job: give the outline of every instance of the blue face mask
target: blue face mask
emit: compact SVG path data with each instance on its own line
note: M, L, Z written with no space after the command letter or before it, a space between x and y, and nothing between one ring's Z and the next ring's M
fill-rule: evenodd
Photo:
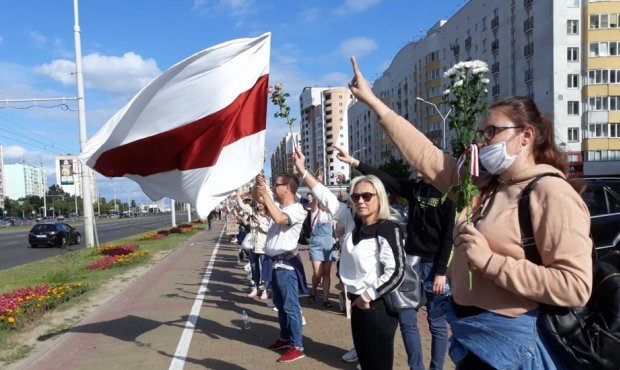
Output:
M485 146L479 150L479 159L482 166L491 174L500 174L507 170L512 165L518 156L516 155L511 156L507 154L506 146L506 142L503 141L495 144Z

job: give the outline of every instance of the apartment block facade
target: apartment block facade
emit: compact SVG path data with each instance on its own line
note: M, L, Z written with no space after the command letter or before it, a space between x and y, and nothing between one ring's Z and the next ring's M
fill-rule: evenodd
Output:
M296 173L292 157L293 150L295 145L299 148L301 144L299 132L288 132L280 142L272 154L270 159L271 169L271 185L275 184L276 178L281 175Z
M1 143L0 146L0 209L4 210L5 206L5 199L6 195L5 182L4 169L4 165L3 148Z
M324 183L328 185L337 185L341 181L348 181L350 177L349 166L336 158L337 152L330 149L334 144L344 148L349 148L348 107L353 97L347 87L305 87L299 97L301 119L300 128L301 150L307 158L307 169L315 174L319 169L323 169L324 177Z
M15 163L13 164L6 164L3 169L5 182L5 196L13 200L17 200L29 196L34 196L43 197L46 190L46 171L41 167L37 167L21 163Z
M620 72L620 31L618 24L620 1L566 0L547 1L523 0L470 0L448 20L439 20L421 39L410 42L398 52L385 72L373 83L373 92L395 111L410 121L439 147L443 146L444 124L446 139L446 151L451 151L448 107L443 102L443 91L449 82L443 76L444 72L457 62L477 59L485 61L489 66L488 104L493 103L509 96L526 95L533 98L541 111L553 119L557 146L568 154L570 172L574 175L599 175L620 174L620 113L619 88ZM355 103L349 109L350 127L349 139L351 152L359 151L358 158L374 165L384 163L390 156L399 157L385 135L377 130L376 118L362 103Z

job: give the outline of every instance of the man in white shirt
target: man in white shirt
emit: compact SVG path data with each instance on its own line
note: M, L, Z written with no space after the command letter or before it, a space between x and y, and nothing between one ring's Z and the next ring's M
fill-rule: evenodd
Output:
M302 262L298 254L297 244L306 214L306 210L294 199L299 183L296 177L289 175L278 176L273 189L274 196L279 205L273 201L265 184L264 177L261 173L256 179L257 201L263 204L268 214L273 220L268 230L265 250L266 260L272 263L271 285L273 292L273 301L278 311L278 316L280 327L280 338L267 348L274 350L288 348L276 361L281 362L291 362L305 357L302 339L302 320L298 296L300 288L303 292L307 291Z

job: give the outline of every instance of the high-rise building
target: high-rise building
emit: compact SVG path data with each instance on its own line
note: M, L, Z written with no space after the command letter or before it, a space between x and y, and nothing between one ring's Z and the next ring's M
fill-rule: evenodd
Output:
M21 163L5 164L4 167L5 190L6 190L5 196L13 200L17 200L29 196L35 196L42 197L45 195L46 187L46 171L41 167L37 167Z
M92 199L97 199L98 196L97 191L96 176L95 171L84 165L77 156L71 155L66 155L64 156L59 156L55 158L56 182L65 192L73 196L76 195L81 198L82 194L82 169L86 170L88 174Z
M271 176L272 186L278 176L288 174L294 174L295 170L294 164L292 159L292 155L295 145L299 148L300 145L299 132L288 132L280 142L276 148L270 159L271 167Z
M305 87L300 96L301 130L301 150L306 157L308 171L316 173L319 169L323 169L325 183L329 185L336 185L341 182L350 180L349 166L336 158L337 152L331 149L334 144L346 149L349 147L348 108L352 98L350 91L345 87Z
M556 145L568 155L570 170L574 175L620 174L620 100L620 75L616 78L620 70L620 31L618 24L620 1L574 0L551 1L515 0L470 0L448 20L439 20L421 39L410 42L399 51L383 74L373 85L373 91L395 111L410 121L439 147L443 146L444 124L446 135L446 151L451 151L451 138L448 110L442 95L449 81L443 77L444 72L457 62L477 59L485 61L489 66L488 103L493 103L509 96L524 95L532 97L541 111L553 119ZM383 134L376 131L376 118L362 103L356 103L349 110L351 151L359 150L359 158L375 165L383 163L395 150Z

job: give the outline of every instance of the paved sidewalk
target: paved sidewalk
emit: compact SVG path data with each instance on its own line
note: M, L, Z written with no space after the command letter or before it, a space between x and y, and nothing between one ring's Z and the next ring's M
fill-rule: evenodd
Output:
M41 340L54 340L58 343L46 353L27 360L20 365L23 369L89 369L170 369L189 316L200 289L223 226L223 222L216 222L212 231L206 230L196 235L124 290L66 333L51 334ZM222 236L204 294L204 298L191 340L186 337L188 351L186 357L177 357L177 364L183 364L185 369L355 369L355 364L344 363L340 356L352 347L349 322L344 314L338 311L337 289L332 288L333 309L323 309L320 297L314 305L309 305L305 297L301 298L303 313L308 323L303 329L306 358L287 364L276 363L278 353L265 349L279 336L277 313L266 306L266 301L247 298L249 290L243 269L236 261L238 246L226 242ZM396 332L395 369L406 369L406 356L399 331ZM420 325L427 364L429 359L430 337L423 312ZM251 329L243 330L241 318L244 308L250 317ZM312 275L306 252L302 251L307 276ZM446 368L454 368L448 358ZM335 267L332 285L336 282Z

